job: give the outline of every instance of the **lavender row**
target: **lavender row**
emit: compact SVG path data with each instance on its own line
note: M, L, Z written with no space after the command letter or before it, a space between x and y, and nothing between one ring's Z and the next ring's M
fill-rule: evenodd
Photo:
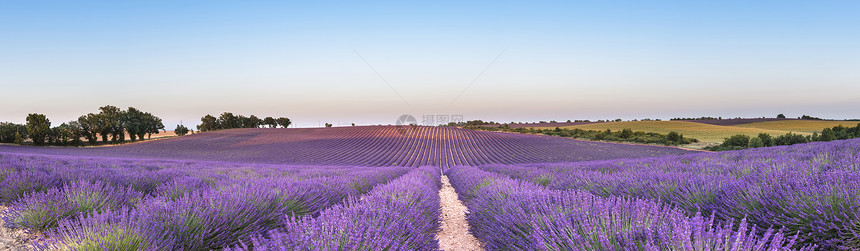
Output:
M612 196L605 198L574 190L568 191L552 190L527 182L517 181L502 175L484 171L471 167L454 167L446 172L452 184L468 208L467 218L473 234L492 250L501 249L582 250L784 250L794 245L796 236L789 236L769 228L762 234L757 234L756 227L743 220L721 224L716 223L713 216L707 217L698 214L688 218L683 211L672 206L648 200Z
M352 198L345 203L326 210L318 217L286 218L284 227L253 239L249 244L238 247L239 250L417 250L438 250L439 246L435 237L439 227L440 207L438 192L440 188L440 173L438 167L426 166L417 169L387 184L374 189L371 193L360 198Z
M117 237L113 229L115 224L133 224L139 231L127 237L141 239L141 247L160 247L162 242L168 249L216 249L235 244L240 240L283 226L283 215L296 217L317 215L324 209L371 190L375 185L385 183L408 172L412 168L400 167L359 167L337 168L289 166L239 165L224 163L155 162L121 159L88 159L61 157L0 155L0 191L12 209L2 218L13 225L43 231L56 242L51 244L56 248L85 249L91 245L121 246L137 242ZM165 232L169 233L166 238L160 234Z
M0 145L0 152L11 152L103 157L173 159L239 162L244 163L264 163L314 165L379 166L404 166L417 167L427 165L445 167L457 165L479 165L495 163L509 164L560 161L577 161L610 159L628 157L645 157L692 153L685 150L663 147L578 141L556 137L506 133L477 131L453 127L405 126L357 126L353 127L325 128L258 129L233 129L208 132L181 137L109 147L73 148L47 148Z
M562 163L507 166L503 165L487 165L479 168L558 190L583 190L602 197L623 196L663 201L684 210L689 217L698 212L713 213L720 222L735 221L743 219L762 228L783 228L787 234L798 235L800 244L814 244L826 249L860 249L860 232L856 231L860 222L860 140L847 140L727 152L635 160L621 160L575 163Z

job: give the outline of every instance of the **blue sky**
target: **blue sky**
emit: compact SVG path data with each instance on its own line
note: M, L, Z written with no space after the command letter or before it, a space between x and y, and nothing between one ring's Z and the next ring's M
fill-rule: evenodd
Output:
M127 3L104 1L19 1L0 4L0 121L22 122L28 112L46 113L56 125L107 104L123 107L133 106L161 116L170 127L180 121L195 125L203 114L233 113L291 117L300 126L315 126L321 123L389 124L402 114L462 115L467 119L521 121L587 119L696 117L700 116L749 117L808 114L828 118L860 118L860 31L860 3L853 1L606 1L515 2L511 1L463 2L457 1L407 2L377 1L370 3L317 1L306 3L215 1L138 1Z

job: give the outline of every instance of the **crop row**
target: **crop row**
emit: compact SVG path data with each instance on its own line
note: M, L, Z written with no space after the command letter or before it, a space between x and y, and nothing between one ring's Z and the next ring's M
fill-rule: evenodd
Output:
M253 239L250 245L243 245L238 249L269 250L438 250L438 243L435 238L439 227L440 207L438 192L440 188L440 173L438 167L426 166L417 169L385 185L378 187L360 199L351 199L344 203L323 211L319 217L286 218L283 229L270 231L266 236L259 236Z
M699 213L714 214L718 222L730 222L745 219L749 223L758 226L760 230L768 228L781 229L788 235L798 235L798 245L813 244L825 249L860 249L860 171L860 140L837 141L737 151L644 159L630 159L592 162L513 165L487 165L480 168L554 190L583 191L602 197L620 196L658 201L670 204L681 210L689 217Z
M111 147L89 148L41 148L10 146L0 146L0 152L9 152L101 157L170 159L259 163L311 165L368 166L403 166L416 167L430 165L445 167L464 165L504 164L596 160L630 157L647 157L691 153L684 150L664 147L588 142L545 136L476 131L453 127L399 126L364 126L366 127L277 129L236 129L207 132L182 137Z
M469 210L467 217L472 233L491 250L713 250L782 250L792 246L796 237L785 236L782 232L768 229L761 236L745 220L716 224L713 217L704 217L698 214L688 218L683 211L671 206L649 200L611 196L606 198L575 190L564 191L548 189L532 183L513 180L506 176L481 170L474 167L458 166L446 171L452 184Z
M348 198L360 196L379 184L385 183L408 172L412 168L398 167L331 167L258 165L242 165L212 162L190 162L148 161L124 159L102 159L2 154L0 158L0 193L2 202L12 207L2 218L10 225L42 231L49 240L43 248L83 250L178 250L202 250L219 249L240 243L270 230L284 227L286 217L315 217L325 209L343 202Z

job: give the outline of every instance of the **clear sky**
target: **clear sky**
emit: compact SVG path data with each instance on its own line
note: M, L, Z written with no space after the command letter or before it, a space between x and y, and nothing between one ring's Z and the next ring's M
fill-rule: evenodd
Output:
M247 1L54 1L8 1L0 4L0 121L23 122L28 113L45 113L55 125L109 104L121 107L133 106L162 117L169 128L181 121L195 126L202 115L228 111L247 115L291 117L299 126L315 126L319 123L394 124L399 115L462 115L466 119L521 121L587 119L697 117L701 116L748 117L807 114L827 118L860 118L860 1L468 1L376 1L372 3L313 1L298 3Z

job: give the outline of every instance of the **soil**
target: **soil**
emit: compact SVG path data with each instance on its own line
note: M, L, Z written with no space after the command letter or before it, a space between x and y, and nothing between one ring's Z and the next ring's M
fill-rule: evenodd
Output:
M13 228L7 228L1 219L0 222L0 251L13 251L34 250L35 248L29 243L37 235L27 232L26 230ZM5 214L9 207L0 206L0 215Z
M483 245L469 231L469 226L465 216L467 209L465 205L459 200L455 191L449 182L448 177L443 175L442 178L442 187L439 194L442 211L442 219L441 230L437 235L441 250L484 250Z

